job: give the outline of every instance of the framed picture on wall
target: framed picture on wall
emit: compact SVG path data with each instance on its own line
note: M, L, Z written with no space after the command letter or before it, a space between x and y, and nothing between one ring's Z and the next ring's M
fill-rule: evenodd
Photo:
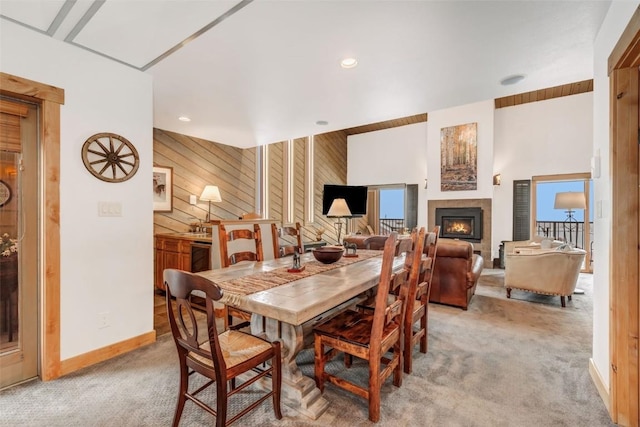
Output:
M173 171L172 167L158 166L153 166L153 200L154 212L172 212L173 184Z
M441 129L441 191L477 190L477 123L468 123L466 124L448 127Z

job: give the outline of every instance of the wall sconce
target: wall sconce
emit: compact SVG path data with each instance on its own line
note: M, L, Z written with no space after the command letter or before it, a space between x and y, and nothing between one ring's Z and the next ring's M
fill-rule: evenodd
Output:
M501 174L497 174L493 175L493 184L494 186L498 185L497 186L501 185Z
M424 188L425 190L428 189L428 180L426 179L424 179Z

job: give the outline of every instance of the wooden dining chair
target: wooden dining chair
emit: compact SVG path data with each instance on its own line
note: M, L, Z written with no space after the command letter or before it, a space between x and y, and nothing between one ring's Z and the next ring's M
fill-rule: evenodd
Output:
M220 248L221 258L225 267L235 264L241 261L263 261L264 259L260 226L254 223L251 228L235 228L228 231L223 223L219 225L220 242Z
M224 268L242 261L264 261L261 233L259 224L253 224L251 228L236 228L227 230L224 224L220 224L219 229L220 253ZM231 307L226 306L221 312L220 316L224 317L225 328L230 327L233 323L233 318L239 318L241 322L232 326L234 328L239 328L248 326L251 318L251 313Z
M280 237L285 237L286 239L288 235L291 240L295 239L296 244L287 244L279 247L279 253L281 257L286 256L292 255L296 253L300 254L304 252L304 249L302 241L301 227L299 222L296 222L294 226L284 226L280 228L279 233Z
M409 374L412 372L413 347L420 342L420 352L426 353L428 349L428 306L433 270L435 263L439 226L437 226L425 236L425 229L421 228L411 259L411 272L407 284L408 288L403 329L404 348L404 371Z
M382 263L375 308L374 312L348 310L314 327L315 381L318 388L323 392L325 380L344 389L368 400L369 419L376 423L380 417L380 389L386 379L393 373L393 384L398 387L402 384L402 352L401 333L403 310L403 302L402 297L388 304L387 294L394 276L392 272L397 238L397 233L392 233L387 239L382 257ZM341 352L366 360L368 364L368 385L364 387L325 371L325 364Z
M178 400L173 419L173 427L178 426L186 401L189 400L216 417L216 426L220 427L229 425L271 397L276 419L282 419L280 403L281 385L281 351L280 342L269 342L249 334L233 330L227 330L219 334L216 329L213 301L221 299L222 291L216 284L205 278L189 272L173 269L165 269L163 275L166 291L166 308L172 333L177 350L180 367L180 380ZM229 398L261 379L271 376L271 390L267 392L227 420ZM190 299L193 292L204 295L206 311L206 334L199 334L199 327ZM214 383L216 387L216 405L215 409L202 401L197 395ZM206 383L192 391L189 390L189 377L196 373L208 379ZM236 379L241 374L251 375L247 378L243 375L243 382L237 386ZM251 396L254 392L245 394Z
M258 213L254 212L249 212L247 213L243 213L240 217L240 219L261 219L262 217L262 215Z

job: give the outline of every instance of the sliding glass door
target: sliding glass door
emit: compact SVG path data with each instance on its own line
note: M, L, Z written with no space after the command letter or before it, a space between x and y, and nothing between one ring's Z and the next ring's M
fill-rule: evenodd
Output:
M549 237L567 242L578 248L584 249L587 253L583 270L592 272L593 238L593 186L589 174L572 174L568 175L537 176L533 178L533 198L534 206L532 210L533 216L533 234Z

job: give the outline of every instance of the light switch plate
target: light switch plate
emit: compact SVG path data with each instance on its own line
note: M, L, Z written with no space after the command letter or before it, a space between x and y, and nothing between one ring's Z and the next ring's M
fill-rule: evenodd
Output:
M196 195L190 195L189 197L189 201L190 205L196 205L197 203L197 199Z
M103 217L122 217L122 202L113 202L99 201L98 204L98 216Z

